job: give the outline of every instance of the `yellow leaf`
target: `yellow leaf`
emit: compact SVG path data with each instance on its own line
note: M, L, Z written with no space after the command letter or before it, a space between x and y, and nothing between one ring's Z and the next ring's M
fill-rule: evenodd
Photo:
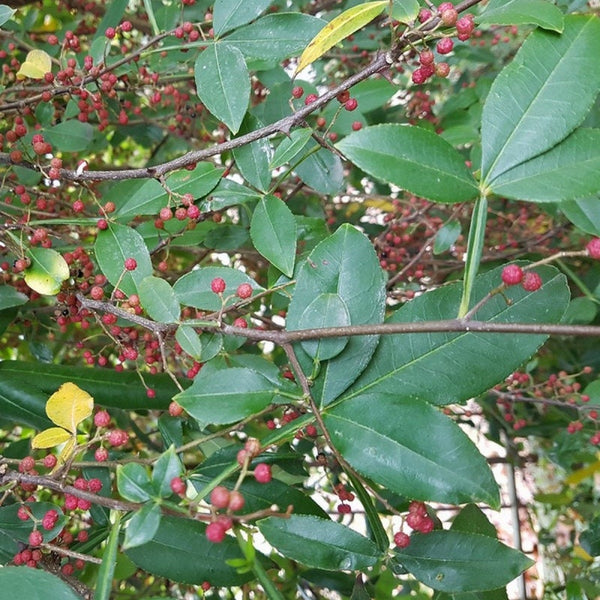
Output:
M77 441L75 435L67 441L57 457L58 461L57 465L66 463L69 459L73 453L73 449Z
M46 403L46 412L49 418L56 424L66 429L74 434L78 424L91 415L93 410L93 398L86 392L71 382L67 382L60 387L58 391L53 394Z
M34 437L31 444L33 449L40 448L49 448L57 446L65 442L74 436L61 427L52 427L43 431Z
M51 71L52 67L51 57L44 51L35 49L37 50L32 50L28 53L24 62L17 73L17 79L23 79L27 78L36 79L42 79L46 73Z
M328 50L342 40L355 32L370 22L383 11L385 7L389 5L389 0L381 0L383 1L367 2L353 7L343 12L327 24L324 27L313 39L308 45L301 56L295 73L297 73L319 58Z
M593 475L600 470L600 460L587 466L577 470L572 473L564 480L567 485L576 485L585 479Z
M577 545L573 546L573 551L575 555L589 562L591 562L595 559L585 551L581 546Z

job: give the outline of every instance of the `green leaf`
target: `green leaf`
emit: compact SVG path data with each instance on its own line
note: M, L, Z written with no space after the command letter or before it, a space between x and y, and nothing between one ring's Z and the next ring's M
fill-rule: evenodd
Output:
M444 224L443 228L440 228L436 236L434 243L433 254L439 254L445 252L451 248L461 234L461 226L460 221L454 219Z
M304 329L328 327L342 327L350 325L350 316L344 300L337 293L323 293L316 297L306 308L300 317L299 328ZM337 355L346 347L348 340L347 336L327 339L320 339L301 342L302 348L312 359L327 360Z
M482 13L475 18L478 24L518 25L523 24L534 25L561 33L564 27L563 14L559 8L550 2L543 0L490 0Z
M28 302L29 299L27 295L17 291L14 287L7 285L0 286L0 310L22 305Z
M363 81L352 87L352 95L358 102L358 106L361 113L365 114L369 112L383 107L392 97L397 92L397 88L386 79L382 78L380 79L370 79ZM416 4L418 0L414 0Z
M70 272L69 267L62 255L52 249L35 247L26 251L31 260L31 266L25 272L24 277L25 281L30 288L42 295L55 295L59 292L63 282L70 277Z
M252 577L248 574L238 574L226 561L243 557L236 541L228 536L218 545L207 540L205 533L206 526L198 521L163 515L157 532L151 541L138 547L127 550L126 555L139 567L155 575L179 582L198 585L207 580L214 586L229 586L240 585Z
M273 0L216 0L214 5L213 14L213 19L214 35L217 38L224 33L252 21L268 8Z
M173 478L180 476L183 471L181 461L176 453L173 445L171 445L168 450L161 455L155 463L152 472L152 482L155 489L161 497L168 497L172 495L170 484Z
M596 516L590 521L587 529L580 534L579 542L583 549L591 556L596 556L600 555L600 517Z
M271 170L269 164L271 153L271 147L269 141L263 138L244 145L233 150L234 159L238 168L244 179L253 186L262 191L266 191L271 181ZM263 126L256 118L248 114L245 118L240 130L240 136L258 129Z
M117 487L122 497L133 502L145 502L151 499L151 494L152 488L149 476L145 467L138 463L128 463L123 465L119 465L117 469Z
M152 274L152 266L149 252L141 235L131 227L111 222L106 230L99 231L94 248L96 259L100 268L111 284L116 285L126 294L130 295L138 292L138 287L142 280ZM137 262L137 268L132 271L126 271L124 265L126 258L134 258Z
M308 515L292 515L286 519L271 517L257 521L258 528L267 541L283 555L305 565L327 570L362 570L374 565L381 556L380 552L372 541L340 523Z
M222 40L236 47L247 57L277 62L300 53L312 38L323 26L323 20L308 15L297 13L279 13L264 16L251 24L240 28Z
M600 86L600 70L596 68L596 58L600 53L600 21L594 16L572 15L565 18L565 27L562 35L537 29L528 37L511 63L503 69L494 82L484 105L482 119L482 158L481 169L483 181L489 186L501 175L510 169L552 148L574 130L583 120L597 96Z
M7 599L26 598L28 600L46 600L50 597L54 600L81 600L80 596L75 593L72 588L59 578L43 570L9 566L0 569L0 588Z
M141 305L153 320L164 323L174 323L178 321L180 316L180 305L172 288L166 280L152 276L143 279L138 286L138 291Z
M495 589L505 585L515 578L523 571L533 565L534 561L517 551L488 536L464 532L435 530L427 534L412 534L410 546L395 553L404 567L420 581L433 589L449 592L471 592Z
M229 368L225 378L222 371L214 371L207 374L202 370L195 379L191 387L176 396L175 400L195 419L203 426L210 424L227 424L235 422L260 411L267 407L273 400L277 389L271 382L255 371L244 368Z
M213 279L219 277L225 280L226 286L224 294L227 298L225 306L229 306L240 300L235 295L237 287L244 282L250 284L256 293L264 290L254 280L244 273L236 269L224 267L206 267L194 270L177 280L173 289L181 304L205 310L219 311L222 306L221 298L212 291L210 286Z
M440 405L462 402L487 390L510 374L531 356L548 337L543 335L459 332L442 333L412 333L382 336L376 352L367 369L349 392L350 397L372 391L395 394L402 389L402 397L420 399ZM569 293L565 277L552 267L535 268L544 281L541 289L530 294L518 286L513 286L504 292L511 304L500 294L495 295L473 315L476 320L504 323L559 323L569 303ZM463 287L458 282L427 293L413 300L394 313L388 322L407 323L455 318ZM476 303L501 283L501 266L475 278L472 303Z
M290 136L283 139L277 148L270 162L270 167L274 169L283 165L289 162L305 147L312 135L312 129L308 128L300 128L291 132Z
M314 37L302 53L296 68L296 74L319 58L332 47L367 24L380 14L389 3L387 0L362 3L346 10L326 24L320 32Z
M480 501L496 507L500 505L498 487L485 459L466 435L455 423L436 408L421 400L403 398L399 390L396 395L380 394L368 394L347 400L326 413L323 418L334 445L348 463L359 472L393 492L419 500L445 502L453 504Z
M237 133L248 108L251 88L248 70L242 53L235 47L220 43L216 43L207 47L198 57L195 64L195 81L198 97L210 112L225 124L233 133Z
M107 545L105 547L102 556L102 563L98 571L94 595L94 600L110 600L113 579L117 558L117 554L121 521L121 513L116 510L111 512L114 519Z
M161 519L161 509L159 504L153 503L147 503L141 508L135 511L132 516L127 525L123 547L124 550L145 544L151 540L155 535L159 527Z
M211 210L218 211L231 206L244 204L250 201L258 200L262 196L258 192L229 179L221 179L218 185L213 191L208 199L201 204L202 211L209 211Z
M0 5L0 26L1 26L9 20L11 19L14 14L15 14L16 10L11 8L8 6L4 5Z
M391 18L407 24L415 20L418 15L420 8L420 6L417 0L394 0L391 14Z
M181 170L176 172L166 178L166 188L154 179L149 180L144 183L120 207L116 213L119 219L129 219L141 215L155 215L164 207L169 204L169 195L167 189L178 194L191 194L196 198L201 198L210 193L220 181L223 170L215 168L210 162L200 162L193 171Z
M345 137L336 146L351 162L372 176L405 189L412 193L436 202L453 203L475 199L478 193L477 184L465 165L464 159L450 144L434 133L418 127L395 124L383 124L364 128Z
M497 538L497 533L495 527L488 519L483 511L476 504L465 505L454 519L451 528L454 531L458 531L477 534L486 535L495 539Z
M262 198L256 207L252 217L250 231L251 237L257 251L288 277L292 277L294 269L297 231L294 216L290 210L282 200L272 195L267 195Z
M578 129L559 144L550 150L505 172L495 179L491 187L493 192L500 196L516 199L537 202L556 202L581 198L600 192L600 129Z
M175 338L181 347L183 351L198 361L202 354L202 343L200 337L193 327L188 325L180 325L176 331Z
M568 220L572 222L577 227L585 232L596 236L600 236L600 197L597 195L589 198L580 199L561 203L560 209Z
M78 121L79 120L67 120L44 130L43 134L46 140L53 146L55 150L62 152L81 152L87 149L90 145L94 137L94 129L91 124Z
M345 224L317 246L302 263L298 273L294 294L289 306L286 324L288 330L300 329L303 314L314 298L327 293L337 294L346 305L352 325L378 323L383 319L385 307L385 278L372 245L366 237L349 224ZM321 365L319 376L315 379L312 391L321 404L328 404L343 392L359 375L367 365L378 343L378 336L351 336L343 352ZM310 374L313 368L313 360L297 346L297 354L305 372Z
M343 166L339 157L329 150L325 148L321 148L315 152L313 150L317 147L315 143L310 143L307 148L308 156L299 164L294 168L295 173L301 178L303 182L316 191L325 194L334 194L341 190L344 179Z

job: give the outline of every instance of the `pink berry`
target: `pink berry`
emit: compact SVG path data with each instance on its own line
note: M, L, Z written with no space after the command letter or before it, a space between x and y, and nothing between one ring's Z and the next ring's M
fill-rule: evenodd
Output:
M458 12L453 8L447 9L440 13L440 17L444 25L448 26L452 26L457 22L458 16Z
M112 27L108 27L105 31L105 35L108 39L112 39L115 37L116 33L115 29Z
M110 423L111 418L108 412L104 410L101 410L94 415L94 423L96 427L107 427Z
M25 521L29 519L30 515L29 511L23 506L20 506L17 512L17 515L20 520Z
M228 507L230 500L230 491L226 487L222 486L216 486L212 491L210 495L210 501L213 506L218 509L223 509Z
M359 121L354 121L351 126L353 131L358 131L362 129L362 123Z
M25 456L20 462L18 467L19 471L25 473L30 471L34 469L35 465L35 462L32 456Z
M44 457L43 462L43 463L46 468L53 468L55 467L57 463L57 459L55 455L49 454Z
M109 433L108 438L109 444L114 447L124 446L128 441L129 438L128 433L122 430L116 429Z
M172 401L169 406L169 412L170 416L176 417L180 416L183 412L183 409L176 401Z
M243 328L245 328L244 329L248 327L248 323L247 322L243 317L239 317L234 320L233 325L234 327Z
M502 280L505 284L510 286L520 284L523 278L523 271L521 267L515 264L509 264L503 268L501 276Z
M308 105L314 103L318 98L319 97L315 94L310 94L306 96L305 101L305 105Z
M94 493L98 493L102 489L103 485L100 479L96 478L93 478L88 481L88 488L90 492Z
M594 238L590 240L586 246L586 250L589 256L594 259L600 259L600 238Z
M214 293L218 294L222 294L225 290L226 289L226 285L225 281L221 278L219 277L215 277L211 282L211 289Z
M397 547L402 548L406 548L410 543L410 536L401 531L394 533L394 543Z
M238 287L236 291L236 294L239 298L244 299L250 298L252 294L252 288L250 284L246 283L241 283Z
M432 17L432 12L428 9L423 9L425 8L421 9L418 15L418 19L420 23L423 23L427 21Z
M434 522L430 517L426 517L421 520L417 529L419 532L424 534L429 533L434 529Z
M442 2L438 7L438 13L440 14L445 11L448 10L454 9L454 7L453 3L449 2Z
M433 64L435 58L433 52L429 50L425 50L420 53L419 57L419 61L421 65L428 65Z
M474 28L474 23L472 17L464 16L456 21L456 28L458 34L466 35L470 35Z
M124 265L126 270L131 271L135 270L137 267L137 262L133 257L132 259L131 257L126 259Z
M186 490L186 485L184 481L179 477L175 477L171 480L170 485L171 489L175 494L179 495L183 495Z
M109 454L107 449L103 447L99 447L101 448L96 449L94 456L95 460L98 462L104 462L109 459Z
M304 93L304 89L300 86L295 86L292 90L292 96L297 99L301 98Z
M30 533L29 538L29 545L32 546L36 547L42 544L43 540L43 536L41 532L37 530L35 530Z
M542 285L542 280L538 273L531 271L527 271L524 275L522 282L522 287L527 291L532 292L538 290Z
M419 85L425 82L427 78L425 73L422 68L417 68L412 74L411 76L412 82L418 85Z
M218 522L213 522L208 525L206 529L206 536L209 541L215 543L221 543L225 537L225 529L222 523Z
M262 483L267 483L271 481L272 477L271 467L265 463L259 463L254 469L254 476L257 482Z
M244 496L239 491L235 490L230 493L228 509L235 512L240 510L245 506L245 502Z
M453 48L453 40L450 38L441 38L436 45L436 49L439 54L443 55L447 54L451 52Z

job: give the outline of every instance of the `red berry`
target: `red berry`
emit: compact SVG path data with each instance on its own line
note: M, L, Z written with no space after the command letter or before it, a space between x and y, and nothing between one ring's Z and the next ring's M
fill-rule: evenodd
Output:
M225 537L225 529L222 523L218 522L213 522L208 525L206 529L206 536L209 541L214 543L218 543L222 542Z
M355 98L351 98L345 102L344 106L347 111L354 111L358 106L358 102Z
M448 10L454 9L454 7L453 3L449 2L442 2L438 7L438 13L440 14L445 11Z
M236 291L236 294L239 298L244 299L250 298L252 294L252 288L250 284L246 283L241 283L238 287Z
M464 16L456 21L456 27L458 35L466 35L470 36L474 28L474 23L472 17Z
M29 511L23 506L20 506L17 512L17 515L20 520L25 521L29 519L30 515Z
M271 467L265 463L259 463L254 469L254 476L257 482L262 483L267 483L271 481L272 477Z
M105 35L108 39L112 39L115 37L116 33L114 28L112 27L108 27L105 31Z
M431 532L434 528L434 521L429 517L425 517L423 518L422 518L417 528L418 531L425 534Z
M306 96L305 101L305 105L308 105L314 102L318 99L318 96L315 94L310 94Z
M35 530L30 533L29 538L29 545L35 547L40 545L43 541L43 536L41 532L37 530Z
M292 96L297 99L301 98L304 93L304 89L300 86L295 86L292 90Z
M361 128L362 130L362 123L359 121L354 121L351 126L353 131L359 131Z
M97 223L97 226L99 230L104 230L108 229L108 222L105 220L107 219L99 219Z
M594 259L600 259L600 238L594 238L590 240L586 246L586 250L589 256Z
M436 48L437 52L442 55L447 54L451 52L453 48L453 40L450 38L443 38L438 41Z
M247 322L243 317L239 317L234 320L233 325L234 327L243 328L245 328L244 329L248 327L248 323Z
M179 477L175 477L171 479L170 484L171 489L175 494L179 495L183 495L186 490L186 485L184 481Z
M137 262L133 257L132 259L131 257L126 259L124 265L126 270L131 271L135 270L137 267Z
M439 77L440 77L444 78L448 76L450 69L448 63L444 62L440 62L435 65L435 74Z
M111 446L116 447L126 445L129 439L128 433L122 430L116 429L111 431L108 436L108 440Z
M531 271L529 271L524 274L522 285L523 289L530 292L538 290L542 285L542 280L538 273Z
M97 493L102 489L103 485L100 479L96 478L93 478L88 481L88 487L89 491L93 493Z
M402 548L406 548L410 543L410 536L401 531L395 533L393 539L394 539L394 543L397 547Z
M210 501L213 506L218 509L223 509L228 507L230 500L230 491L223 486L216 486L211 492L210 497Z
M222 294L225 290L226 288L226 284L225 282L222 278L219 277L215 278L211 281L211 289L214 293L218 294Z
M245 504L245 500L243 495L239 491L235 490L230 493L228 509L235 512L241 510Z
M505 284L510 286L520 284L523 278L523 271L521 267L517 265L513 264L509 264L503 268L501 276L502 280Z
M428 9L423 9L425 8L421 9L418 15L418 19L420 23L423 23L428 20L432 17L432 12Z
M34 469L35 465L35 460L30 456L26 456L20 461L19 466L19 471L25 473L30 471Z
M413 82L414 83L418 85L419 85L425 82L427 78L425 73L422 68L418 68L412 73L411 78Z

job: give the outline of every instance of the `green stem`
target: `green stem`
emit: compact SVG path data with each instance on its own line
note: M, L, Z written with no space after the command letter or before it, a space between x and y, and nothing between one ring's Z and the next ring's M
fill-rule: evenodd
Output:
M478 271L481 259L487 219L487 211L488 205L486 196L482 195L476 202L472 216L468 239L463 292L458 315L458 318L462 318L468 313L474 281Z

